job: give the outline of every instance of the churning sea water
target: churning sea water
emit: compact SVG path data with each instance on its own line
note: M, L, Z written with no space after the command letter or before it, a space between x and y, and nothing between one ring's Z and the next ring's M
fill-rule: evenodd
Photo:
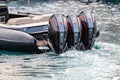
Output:
M120 34L119 36L120 30L120 4L113 4L115 5L110 4L94 3L89 4L81 3L78 1L71 0L61 1L52 1L54 0L46 1L32 0L29 8L24 1L25 0L22 0L18 2L13 2L8 4L10 13L11 12L24 11L28 11L33 13L46 14L50 13L55 14L53 13L58 13L66 15L71 14L79 14L81 10L86 9L92 9L95 13L97 20L97 25L100 30L100 34L99 38L97 38L96 42L92 50L85 51L83 52L81 51L71 50L59 55L50 52L42 54L31 54L15 52L0 51L0 80L120 80Z

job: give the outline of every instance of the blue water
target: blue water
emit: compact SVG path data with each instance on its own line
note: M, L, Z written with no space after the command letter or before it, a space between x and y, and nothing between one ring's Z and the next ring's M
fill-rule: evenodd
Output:
M0 52L0 80L120 80L120 34L119 36L120 28L120 4L115 5L109 4L95 3L89 4L81 3L78 1L65 1L67 2L61 1L54 1L50 0L53 2L47 1L39 2L32 4L32 3L29 5L33 7L29 7L25 4L27 3L17 2L13 2L8 4L10 12L25 11L42 14L52 13L61 13L66 15L69 14L79 14L79 12L83 9L91 9L95 12L97 20L97 25L100 29L101 33L100 37L96 39L96 42L92 50L84 51L85 52L73 50L65 52L65 53L58 55L54 53L35 54L15 52L1 51Z

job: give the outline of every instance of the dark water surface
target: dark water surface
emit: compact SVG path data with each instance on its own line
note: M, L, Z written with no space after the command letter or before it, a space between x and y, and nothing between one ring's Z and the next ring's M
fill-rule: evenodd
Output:
M55 53L35 54L18 53L14 52L0 51L0 80L120 80L120 29L120 4L114 5L109 4L93 3L89 4L81 3L78 1L65 1L67 2L61 1L51 1L53 2L48 1L44 1L42 2L36 1L36 3L32 1L30 5L33 7L29 7L23 2L13 2L8 4L10 12L24 11L38 13L42 14L57 13L61 13L66 15L71 14L79 14L82 9L92 9L95 13L97 20L97 24L101 32L100 36L97 40L92 50L83 52L74 50L68 51L67 52L60 55L56 55Z

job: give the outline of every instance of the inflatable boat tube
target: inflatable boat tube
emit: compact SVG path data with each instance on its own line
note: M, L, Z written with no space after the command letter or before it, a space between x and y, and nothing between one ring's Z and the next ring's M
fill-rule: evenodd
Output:
M35 52L36 46L36 39L29 35L29 34L19 31L7 29L0 28L0 49L3 50L17 51L24 52Z

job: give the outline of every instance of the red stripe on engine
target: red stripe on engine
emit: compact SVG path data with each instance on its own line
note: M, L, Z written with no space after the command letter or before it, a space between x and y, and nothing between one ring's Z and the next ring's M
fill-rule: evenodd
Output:
M88 39L87 35L88 37L87 30L87 25L86 24L83 16L80 16L80 20L81 19L84 26L83 27L85 28L85 32L86 34L85 39Z
M56 27L57 27L55 24L55 23L54 19L50 19L51 23L52 22L54 30L55 30L56 34L55 40L57 44L58 42L58 32Z
M70 33L69 37L70 35L70 39L72 39L72 34L73 36L72 31L72 30L70 26L71 26L69 20L67 18L67 22L68 30ZM72 42L72 40L69 41Z
M55 21L51 19L50 20L50 21L53 25L54 30L57 31L56 24L55 26Z

